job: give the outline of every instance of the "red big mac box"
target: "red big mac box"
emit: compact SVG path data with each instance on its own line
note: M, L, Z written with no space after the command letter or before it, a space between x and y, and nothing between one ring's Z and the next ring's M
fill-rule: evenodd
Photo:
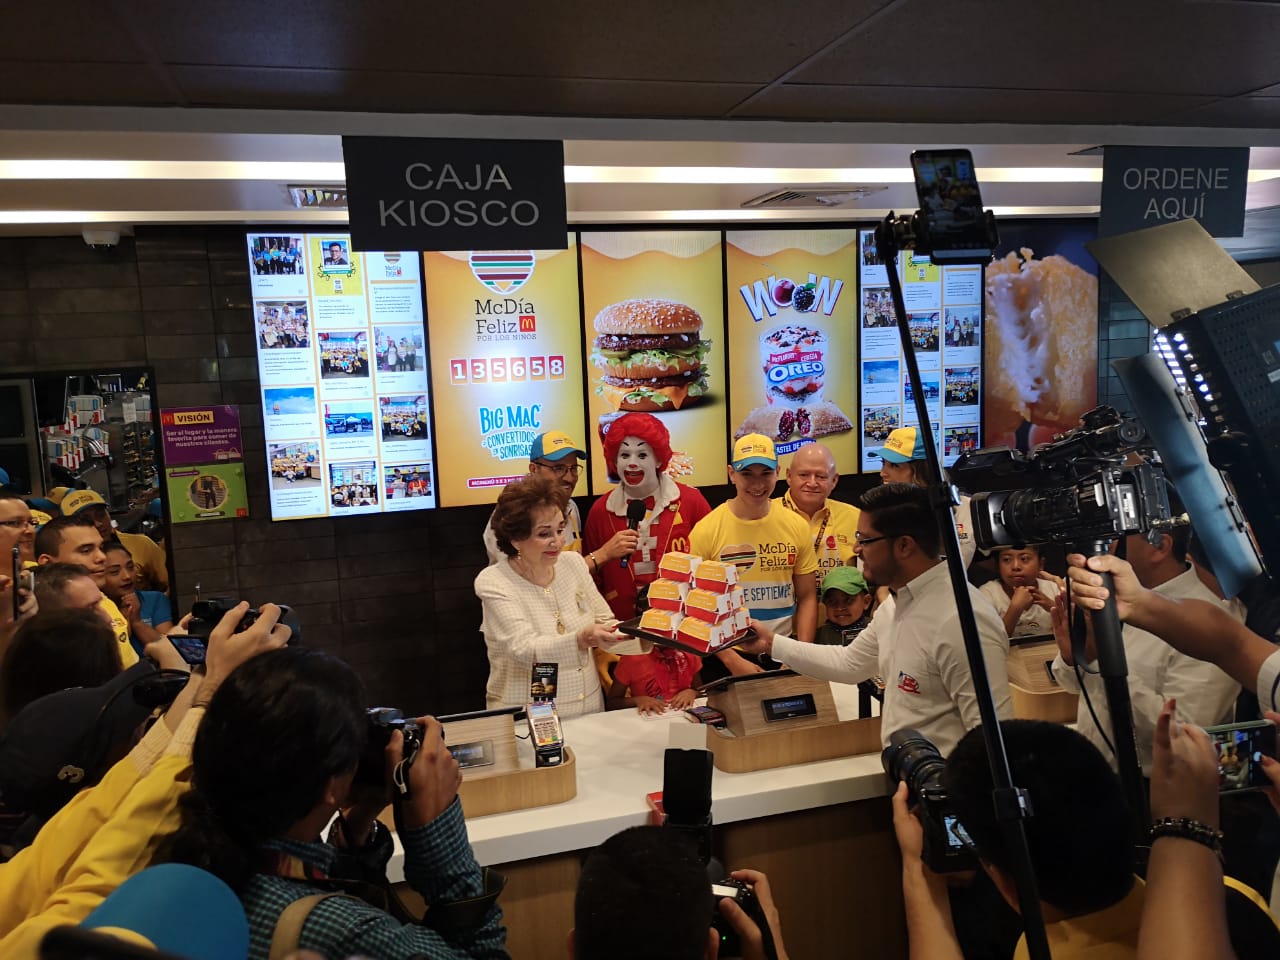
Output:
M693 576L693 584L697 588L715 593L723 594L732 591L739 582L739 569L734 563L710 560L703 560L697 567Z
M688 553L676 552L667 552L661 559L658 572L661 578L687 584L691 581L697 568L702 561L700 557Z
M682 610L684 601L689 591L689 584L667 579L657 579L650 584L647 595L650 607L660 610L678 612Z

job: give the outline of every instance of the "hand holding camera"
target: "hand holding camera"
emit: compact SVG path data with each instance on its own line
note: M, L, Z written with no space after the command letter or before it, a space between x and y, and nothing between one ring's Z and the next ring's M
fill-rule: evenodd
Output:
M206 675L201 685L200 700L207 703L219 684L239 665L260 653L285 646L291 635L291 628L279 623L282 609L274 604L264 604L256 613L251 624L246 628L244 621L250 612L248 603L243 601L224 613L218 623L208 635L208 645L205 654Z
M404 827L410 829L430 823L448 808L456 796L462 781L461 769L446 745L442 725L433 717L419 717L415 723L421 732L421 743L407 772L409 792L401 814ZM385 752L390 780L405 754L407 741L403 732L397 730L392 735Z
M716 912L711 927L720 934L719 957L740 957L744 960L788 960L782 943L780 919L765 873L744 869L732 872L728 878L712 884L713 894L716 898Z

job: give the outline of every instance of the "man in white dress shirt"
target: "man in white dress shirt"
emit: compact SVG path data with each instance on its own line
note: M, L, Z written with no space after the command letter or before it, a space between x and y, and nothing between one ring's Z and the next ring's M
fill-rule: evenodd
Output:
M806 676L846 683L856 683L879 674L886 680L882 716L882 740L886 746L893 731L910 728L920 731L946 756L966 732L981 723L975 686L968 666L958 613L946 564L939 558L939 537L925 487L904 483L886 483L863 494L857 532L857 549L866 578L890 588L895 596L881 605L868 627L846 647L807 644L774 634L754 623L762 638L745 647L751 652L768 652L776 659ZM1001 720L1012 716L1006 664L1009 646L1003 624L988 600L966 583L973 606L996 711Z

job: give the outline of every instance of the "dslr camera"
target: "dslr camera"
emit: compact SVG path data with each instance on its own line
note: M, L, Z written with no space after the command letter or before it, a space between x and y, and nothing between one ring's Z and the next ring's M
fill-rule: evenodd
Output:
M422 729L416 721L405 717L399 709L387 707L369 707L367 711L367 734L365 747L359 761L354 782L370 786L382 786L387 778L386 770L385 750L394 731L400 730L404 738L402 773L406 777L414 759L422 744Z
M713 902L711 926L716 930L720 940L718 956L729 958L742 957L742 945L738 933L719 912L719 900L726 899L734 901L753 921L761 931L764 954L771 960L776 960L776 949L767 919L751 885L729 877L711 883Z
M975 538L979 548L1046 542L1078 545L1115 539L1128 533L1149 532L1171 516L1162 467L1144 456L1153 448L1141 423L1103 404L1084 414L1081 425L1058 436L1053 443L1041 445L1027 455L1005 448L987 448L962 455L949 470L950 480L972 494L971 506ZM1129 454L1142 454L1141 462L1129 465Z
M882 752L882 762L886 772L895 784L901 780L907 783L911 805L918 808L923 828L923 862L936 873L976 870L979 866L968 836L952 809L943 780L945 762L935 745L916 730L904 729L891 733L889 746Z
M207 643L210 634L226 613L235 608L239 602L227 596L215 596L193 602L191 610L191 619L186 627L188 636L195 637ZM282 611L278 622L290 628L290 636L287 643L292 644L300 642L301 629L299 620L293 610L285 605L280 605ZM243 632L253 625L261 614L257 608L251 608L244 615L235 632Z

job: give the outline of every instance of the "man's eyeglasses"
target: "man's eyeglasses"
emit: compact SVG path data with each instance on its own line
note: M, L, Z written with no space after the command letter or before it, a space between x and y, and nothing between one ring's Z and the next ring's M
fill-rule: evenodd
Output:
M34 519L12 519L0 521L0 526L8 527L14 529L34 528L38 525Z
M891 538L887 535L871 537L864 537L859 533L855 532L854 537L855 544L859 547L861 547Z
M568 458L571 462L560 462L552 463L544 461L533 461L539 466L551 472L557 477L562 477L572 473L578 473L580 469L579 463L576 457Z

